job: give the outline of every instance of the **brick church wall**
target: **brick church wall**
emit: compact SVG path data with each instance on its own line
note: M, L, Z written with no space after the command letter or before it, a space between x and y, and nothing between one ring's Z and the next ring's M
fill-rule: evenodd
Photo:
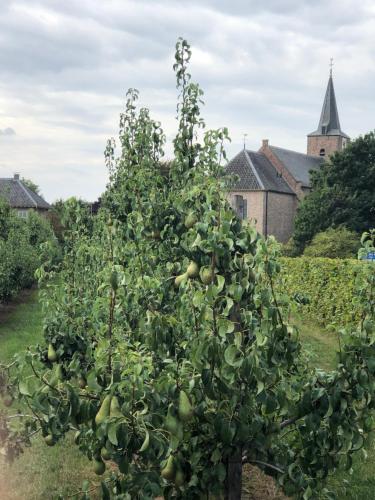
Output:
M265 193L262 191L234 191L230 193L229 200L233 208L235 205L235 195L241 195L247 202L247 218L253 220L256 228L259 233L264 234L264 203Z
M267 211L267 235L273 235L280 243L286 243L292 235L294 226L294 220L297 208L298 200L295 195L271 192L268 192Z
M341 136L326 135L326 136L321 135L319 136L308 136L307 141L307 154L314 156L323 156L327 157L336 151L341 151L345 146L345 141L346 139ZM322 149L324 149L325 154L323 155L320 154Z
M271 192L259 191L234 191L230 193L229 200L232 206L235 207L235 196L240 195L247 200L247 218L253 221L258 232L264 235L273 235L279 241L283 243L287 242L291 237L293 230L293 223L297 207L297 197L294 195Z

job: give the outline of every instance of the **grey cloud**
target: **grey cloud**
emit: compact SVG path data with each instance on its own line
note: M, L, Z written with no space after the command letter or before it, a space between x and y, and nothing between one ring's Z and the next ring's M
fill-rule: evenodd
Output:
M140 104L151 108L152 114L163 121L168 137L172 137L175 127L175 80L172 70L174 45L178 36L184 36L191 42L193 50L191 73L204 89L206 106L203 112L209 127L228 126L234 140L228 151L235 153L244 132L248 133L250 147L257 147L263 135L282 146L304 150L305 135L316 127L327 81L329 57L334 56L336 91L343 130L353 136L373 128L372 117L375 113L372 92L375 82L374 52L375 36L373 28L375 17L372 0L364 0L359 3L354 0L282 0L258 1L194 0L184 3L173 0L112 0L108 2L89 0L54 2L50 0L2 0L2 14L0 18L0 110L3 123L13 123L18 133L13 141L7 141L2 169L28 168L28 176L45 174L38 182L49 199L68 194L73 184L77 194L92 198L104 189L105 169L101 167L106 137L115 135L126 88L135 86L141 90Z
M0 136L11 136L16 134L15 130L13 128L9 127L2 129L0 129Z

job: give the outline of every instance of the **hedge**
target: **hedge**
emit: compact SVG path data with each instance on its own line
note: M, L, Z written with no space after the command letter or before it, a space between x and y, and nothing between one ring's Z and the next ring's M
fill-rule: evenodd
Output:
M294 258L282 257L281 262L281 280L279 284L279 290L285 292L301 304L302 312L307 314L309 318L316 320L320 324L326 326L332 324L343 326L354 323L359 319L355 304L353 301L356 278L365 265L372 265L352 259L341 259L298 257Z
M35 271L48 256L49 260L54 259L58 259L59 249L51 227L48 221L44 218L33 212L25 219L20 218L9 207L4 201L0 199L0 303L12 298L18 293L20 289L30 287L35 281ZM41 244L48 242L48 247L43 251L41 251Z

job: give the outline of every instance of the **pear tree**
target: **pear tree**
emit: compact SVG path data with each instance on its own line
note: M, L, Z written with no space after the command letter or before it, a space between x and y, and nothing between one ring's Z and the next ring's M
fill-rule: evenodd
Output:
M111 178L99 213L88 225L86 209L73 199L67 202L63 260L57 267L39 269L40 293L43 305L45 344L30 349L1 370L1 389L28 408L22 432L4 417L0 429L0 441L13 459L34 434L40 433L51 447L73 431L75 444L92 462L95 473L103 477L100 490L103 498L131 499L135 498L240 499L243 463L255 464L274 477L286 494L308 499L325 492L325 478L340 465L350 468L353 453L360 449L372 428L375 383L374 308L374 267L364 265L363 275L358 276L358 298L354 305L364 312L357 330L343 334L337 369L328 373L308 368L296 329L288 323L290 309L288 297L275 291L279 275L278 246L272 238L265 240L252 225L238 219L228 203L228 180L224 175L226 129L206 130L201 114L202 89L191 80L187 67L192 53L186 40L177 41L174 67L178 90L178 131L174 141L173 161L164 161L165 134L146 108L137 108L138 92L132 89L128 91L125 111L120 115L119 154L114 139L108 142L105 155ZM362 242L369 250L374 244L375 234L369 233ZM89 487L80 492L81 498L89 498Z

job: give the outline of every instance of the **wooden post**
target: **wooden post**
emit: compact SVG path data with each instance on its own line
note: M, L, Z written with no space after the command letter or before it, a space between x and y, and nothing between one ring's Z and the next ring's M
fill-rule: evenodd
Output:
M242 451L238 450L228 459L227 468L226 493L225 500L241 500L242 482Z

